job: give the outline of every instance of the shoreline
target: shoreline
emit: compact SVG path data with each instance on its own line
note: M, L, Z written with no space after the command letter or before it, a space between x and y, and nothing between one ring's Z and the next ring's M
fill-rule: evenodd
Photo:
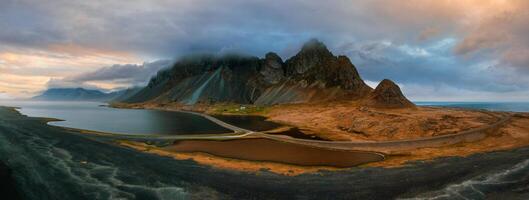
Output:
M337 170L354 167L365 163L374 161L374 158L363 161L356 161L346 166L336 167L331 163L323 163L315 166L300 164L295 164L288 160L281 161L281 160L272 161L268 160L254 160L242 159L235 157L218 156L216 152L204 152L199 150L195 152L189 152L173 151L168 149L172 144L160 146L148 145L149 141L157 141L161 140L176 141L191 141L196 140L212 142L217 141L231 141L241 139L258 139L262 137L252 135L253 132L243 134L233 133L226 134L194 135L163 136L133 135L110 133L73 128L52 125L48 124L46 118L36 118L27 116L22 114L16 109L12 109L12 111L24 118L31 119L37 119L42 122L47 126L64 130L72 134L76 134L102 137L109 140L116 145L133 149L144 153L155 154L159 156L170 157L175 159L186 160L190 159L208 166L234 170L241 170L249 172L257 172L265 169L272 172L288 176L297 175L305 173L313 173L322 170ZM350 156L357 156L354 154L365 154L377 156L381 160L384 156L375 152L359 151L353 151ZM283 143L288 146L302 146L311 149L322 151L330 151L323 148L312 147L301 145ZM262 138L272 142L278 140L273 140ZM235 165L230 163L238 163Z
M367 164L365 166L390 167L397 167L405 165L409 162L417 161L421 160L426 161L444 157L458 156L463 157L474 154L480 153L515 149L520 147L529 146L529 129L524 129L527 133L522 141L517 140L497 142L491 141L496 137L501 137L501 129L513 123L509 122L515 118L518 120L526 118L527 113L498 112L478 111L472 110L475 112L481 112L499 114L503 116L493 123L486 126L472 129L453 134L430 137L404 140L382 141L370 141L353 143L349 142L335 141L324 142L281 137L281 136L263 134L261 137L275 139L279 141L288 142L295 144L314 145L322 147L320 144L328 144L323 146L336 149L336 146L357 146L356 148L346 147L343 148L367 151L381 152L386 155L386 160ZM178 111L178 109L162 107L146 107L140 108L136 105L131 109L153 109L169 111ZM463 110L458 108L441 108L449 110ZM482 144L488 148L477 147ZM441 152L432 153L437 150ZM122 105L117 108L124 108ZM493 144L501 143L497 145Z
M506 186L513 189L524 188L527 179L515 175L520 173L510 171L520 163L527 163L529 148L517 148L513 150L474 154L466 157L447 157L424 161L412 161L407 164L392 168L366 165L343 169L302 167L275 163L249 162L232 159L221 159L202 153L156 155L152 152L148 153L115 144L111 141L99 136L71 132L66 130L49 126L41 121L19 115L0 107L0 136L6 139L0 149L4 159L9 159L17 177L32 184L45 184L62 190L44 190L27 185L19 185L20 192L37 199L42 196L59 197L69 199L88 198L95 199L96 195L105 194L111 189L121 194L132 191L134 195L156 194L167 187L175 187L196 193L213 191L221 197L237 199L293 199L300 198L300 194L316 199L389 199L423 197L431 192L442 191L452 186L467 182L505 172L508 180L518 181L516 185L509 184L490 185L494 190L480 188L484 194L516 194L503 190ZM132 186L146 188L140 191L127 189L115 184L116 180ZM109 172L108 176L80 176L78 175L100 173L103 169ZM95 181L109 187L95 188L86 184ZM73 168L81 173L71 174ZM90 193L79 193L87 189ZM199 199L209 198L200 195ZM58 162L66 165L54 165ZM59 179L57 174L64 174ZM34 166L32 168L18 166ZM282 171L274 171L269 168Z
M472 154L502 150L512 149L524 146L525 145L516 145L508 147L503 146L499 147L492 147L488 149L480 149L475 147L476 143L466 142L463 141L458 144L445 145L442 147L429 147L415 148L414 151L410 150L402 150L398 151L390 150L378 149L378 152L383 152L387 160L365 164L361 166L393 167L397 167L406 165L406 163L421 160L426 161L444 157L457 156L465 157ZM214 140L226 140L250 138L264 138L278 140L276 141L291 142L296 139L273 135L268 135L252 132L246 135L234 134L227 138L219 138L217 134L206 137L197 136L185 137L172 136L165 138L146 136L139 136L114 134L104 135L98 134L101 136L110 136L116 139L124 139L132 141L137 140L155 140L159 139L164 140L191 140L195 139ZM84 134L88 134L99 133L91 131L61 127L58 127L71 130ZM348 144L345 142L336 141L334 142L326 142L310 141L314 143L328 143L332 145L339 144ZM220 161L230 159L220 156L211 155L213 156L208 159L215 159ZM164 150L165 151L164 155L171 154L181 154L184 152L179 152ZM257 163L259 162L248 160L241 160L241 162L252 163ZM299 167L303 168L303 166L295 165L288 166L292 169ZM484 138L478 138L481 140L493 137L489 135ZM187 156L194 160L199 160L199 157L193 159L194 156ZM373 149L355 149L364 151L369 150L373 151ZM431 153L442 149L442 152ZM178 110L170 109L166 111L176 111ZM167 110L162 108L157 108L160 110ZM331 147L331 149L336 149L336 147ZM439 136L442 137L451 137L449 136ZM469 150L465 149L467 148L472 148ZM450 151L455 149L458 151Z

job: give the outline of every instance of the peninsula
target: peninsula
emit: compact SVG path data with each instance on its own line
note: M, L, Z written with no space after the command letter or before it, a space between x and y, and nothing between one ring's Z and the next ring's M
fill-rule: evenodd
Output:
M267 53L263 59L237 55L197 55L184 57L171 68L162 71L150 80L149 84L123 100L111 103L114 108L156 109L197 113L222 125L228 124L209 115L256 115L265 117L269 121L284 125L274 130L260 131L232 128L237 135L217 141L206 138L187 141L175 140L172 146L158 147L136 142L122 141L123 145L148 152L188 159L201 160L212 165L237 169L241 166L256 170L261 169L250 165L259 166L260 161L281 162L281 160L263 154L257 157L255 152L240 153L253 145L265 152L275 146L266 144L271 140L292 145L300 145L324 149L370 152L383 155L383 161L372 162L367 165L391 167L400 166L412 161L425 160L450 156L465 156L476 153L510 149L529 145L529 115L522 113L496 112L477 110L417 106L408 100L397 85L389 79L382 80L375 89L364 83L355 67L346 56L334 56L321 41L313 39L307 42L296 55L284 61L273 52ZM288 137L284 133L295 129L306 135L322 139L319 141ZM307 172L297 166L286 165L287 171ZM330 163L316 162L321 167L337 166ZM278 172L285 172L284 167L276 167ZM324 159L313 155L312 160ZM188 153L200 153L199 157ZM201 153L207 153L206 160Z

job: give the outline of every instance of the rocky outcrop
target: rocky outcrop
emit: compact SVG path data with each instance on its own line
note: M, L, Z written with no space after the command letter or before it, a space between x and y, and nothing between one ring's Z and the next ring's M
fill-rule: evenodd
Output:
M276 53L270 52L266 54L264 59L263 64L259 72L262 76L262 78L265 83L270 85L278 83L284 79L284 74L283 61Z
M415 107L415 105L404 96L399 86L392 81L387 79L383 79L385 80L381 81L374 91L371 93L369 95L365 101L365 104L372 107L385 108L404 108Z
M339 87L345 90L352 91L359 96L362 96L371 91L372 89L364 83L355 67L346 56L334 56L327 48L324 44L317 40L313 39L306 43L298 54L286 61L286 76L290 77L298 81L305 81L309 85L318 82L322 83L326 87Z

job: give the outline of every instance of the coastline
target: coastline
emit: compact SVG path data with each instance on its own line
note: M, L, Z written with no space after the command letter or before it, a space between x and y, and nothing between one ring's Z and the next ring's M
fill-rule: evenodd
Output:
M529 145L529 126L525 127L521 126L514 130L511 124L522 123L529 123L529 115L525 113L491 112L469 110L473 112L495 113L503 116L493 123L485 126L463 131L453 134L407 140L382 141L374 142L369 141L365 142L350 143L338 141L336 142L329 142L325 147L335 148L346 145L352 147L342 147L348 149L381 152L386 155L386 160L367 164L364 166L389 167L397 167L405 165L410 162L423 160L426 161L444 157L450 157L454 156L465 157L473 154L513 149L523 147ZM313 141L305 141L292 138L286 138L279 136L265 136L265 138L270 138L295 144L313 145L320 146L318 144L327 142ZM137 105L133 105L133 109L155 109L171 111L177 111L179 110L171 107L158 107L150 105L145 107ZM442 108L449 110L462 110L469 111L467 109ZM115 107L127 108L123 104ZM516 135L516 137L511 136Z
M202 152L199 149L194 152L183 152L170 148L176 145L173 141L197 140L216 141L224 141L253 138L264 138L296 145L312 146L318 148L353 150L377 153L383 153L386 160L364 164L360 166L383 167L390 168L403 166L415 161L427 161L445 157L458 156L463 157L478 153L488 152L513 149L529 145L529 142L526 137L522 137L523 140L508 141L508 139L500 137L501 141L497 139L498 135L493 133L476 132L473 129L465 131L470 133L471 137L467 138L464 133L462 139L453 140L452 137L459 137L459 134L437 136L430 138L424 138L407 140L383 141L365 141L357 142L300 140L279 135L269 135L258 132L249 131L245 133L234 130L234 133L228 134L167 136L139 135L130 135L116 134L70 128L60 127L75 133L88 134L92 134L104 137L114 138L110 140L121 140L115 144L121 145L126 144L120 141L127 140L131 141L126 146L130 148L143 151L149 153L176 158L181 158L192 159L213 167L228 168L234 170L246 170L251 169L255 172L261 169L256 167L237 168L235 165L223 164L221 163L229 163L230 160L237 160L239 164L244 163L248 166L258 166L264 162L253 160L247 160L235 157L229 158L225 156L217 155L221 152ZM272 165L267 170L283 174L298 174L317 171L318 167L312 167L308 170L306 166L287 164L283 164L279 167ZM155 107L157 108L140 108L136 107L136 109L154 109L172 111L181 111L173 108ZM162 141L163 146L150 146L147 151L141 144L147 145L153 142L158 143ZM511 115L505 115L508 117L498 120L506 122L510 120ZM204 162L204 153L208 155L209 162ZM441 142L433 143L427 141L431 140L435 140L437 137ZM340 170L340 168L326 166L325 168ZM497 129L501 128L504 124L493 125L488 126L498 126ZM420 145L408 145L410 141ZM523 113L514 115L515 117L519 115L523 117ZM203 116L208 114L201 113L197 115ZM275 163L273 162L265 161L265 163ZM291 173L288 171L296 171L296 173ZM447 138L448 142L441 139ZM198 113L191 112L193 115Z
M0 109L0 137L4 138L0 150L2 159L12 159L9 163L16 167L14 172L16 176L31 184L18 187L29 199L38 199L43 196L66 199L87 198L95 199L99 195L110 195L121 198L127 198L128 193L136 195L157 195L169 187L174 188L169 194L175 195L174 191L181 191L182 197L204 199L214 197L238 199L293 199L297 198L320 199L388 199L417 197L435 191L481 176L493 176L499 172L511 173L512 167L526 160L529 153L529 148L518 148L513 150L474 154L466 157L450 157L433 159L426 162L418 161L394 168L362 166L337 170L325 168L313 170L308 173L298 172L288 176L265 169L249 169L245 171L214 167L201 164L188 158L177 159L143 152L114 144L105 137L80 133L74 134L70 131L47 125L43 122ZM489 185L499 190L482 190L487 194L500 190L504 185ZM126 183L131 188L145 188L141 191L125 188L120 182ZM523 197L524 193L506 193L499 193ZM192 191L193 197L185 196L187 191ZM208 154L201 154L205 160L209 159ZM95 183L105 187L92 187ZM51 188L62 187L62 191ZM523 187L519 184L511 187ZM506 175L513 178L520 176ZM57 178L57 174L61 174L61 178ZM40 183L44 179L46 184Z

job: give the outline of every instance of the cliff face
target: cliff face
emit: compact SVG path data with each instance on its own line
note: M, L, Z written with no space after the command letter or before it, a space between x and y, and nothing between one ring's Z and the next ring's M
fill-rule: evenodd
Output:
M355 67L346 56L334 56L327 48L324 44L316 40L311 40L304 45L298 54L286 61L286 75L297 81L306 81L309 85L316 82L323 83L327 87L339 87L346 90L352 90L359 93L369 92L371 89L364 83Z
M194 56L187 57L178 62L170 69L159 72L149 83L146 87L130 98L123 101L128 102L143 102L147 101L170 102L177 102L185 104L225 102L252 103L255 99L264 84L258 78L262 60L255 57L247 57L232 55L228 55L220 57L209 55Z
M364 99L374 90L364 83L355 67L346 56L334 56L323 43L316 40L309 40L297 54L284 62L278 55L272 52L266 54L264 58L250 57L230 55L222 56L205 55L185 57L175 64L172 68L159 72L146 87L124 101L132 103L151 101L158 102L176 102L189 105L200 103L230 102L234 103L268 105L287 103L301 103L340 100Z

